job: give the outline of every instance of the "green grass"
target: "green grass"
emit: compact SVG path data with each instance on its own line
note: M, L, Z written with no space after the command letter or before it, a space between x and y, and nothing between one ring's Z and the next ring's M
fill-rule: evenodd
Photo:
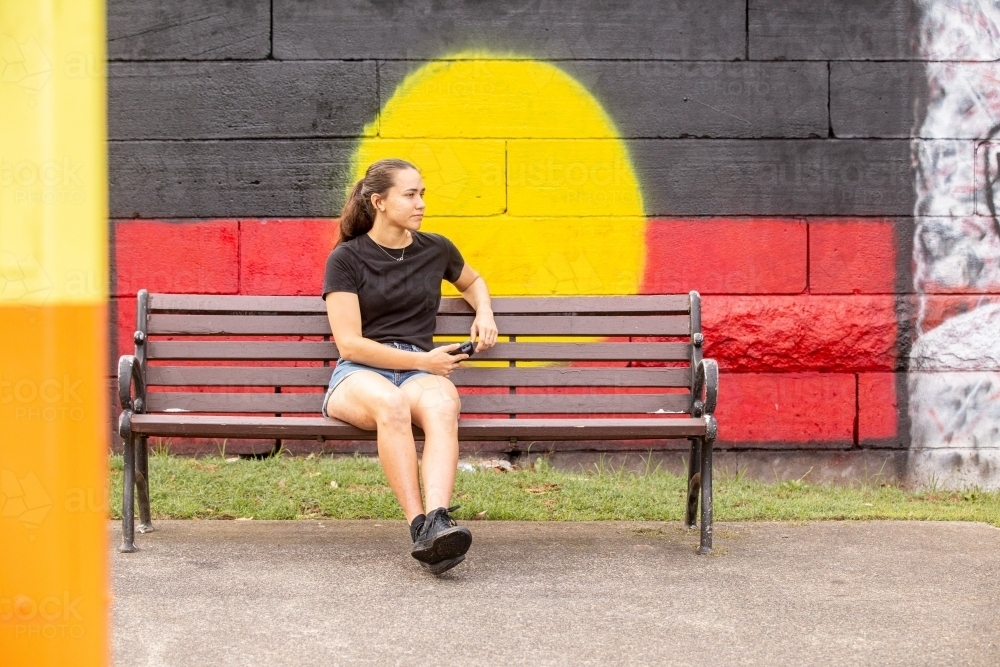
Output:
M377 461L366 457L282 456L260 460L228 460L222 457L190 458L154 453L150 459L151 502L153 518L356 519L403 519ZM685 479L656 469L640 474L600 467L586 474L555 470L541 459L531 468L504 473L492 471L458 472L453 503L462 505L455 517L466 520L484 511L487 519L576 521L597 520L680 521L683 516ZM715 518L719 521L906 519L980 521L1000 527L1000 492L928 490L914 493L891 485L857 485L849 487L810 484L799 480L770 483L716 474ZM111 515L120 519L122 456L111 456Z

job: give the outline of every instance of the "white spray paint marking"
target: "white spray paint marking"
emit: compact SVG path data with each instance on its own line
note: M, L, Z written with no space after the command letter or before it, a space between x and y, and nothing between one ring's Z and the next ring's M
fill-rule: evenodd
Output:
M910 480L918 484L937 483L947 488L974 485L1000 489L1000 307L987 298L969 299L969 309L936 326L927 316L933 292L1000 293L1000 226L997 215L1000 204L1000 64L988 61L1000 60L1000 4L986 0L920 0L919 43L922 57L934 62L927 63L928 101L922 124L915 131L911 147L916 177L914 280L920 300L919 337L911 350L908 386L911 433Z

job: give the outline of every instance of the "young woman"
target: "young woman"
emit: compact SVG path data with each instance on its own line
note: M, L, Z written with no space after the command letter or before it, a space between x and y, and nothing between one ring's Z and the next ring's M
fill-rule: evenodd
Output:
M327 260L323 292L332 331L340 354L323 403L323 414L377 433L378 453L387 479L406 516L414 545L410 554L436 575L462 562L473 538L467 528L457 526L449 514L458 457L457 424L461 400L449 376L469 354L451 354L460 344L433 347L432 336L440 303L442 278L451 281L477 312L470 333L476 352L494 346L498 335L486 283L464 260L455 245L442 235L419 232L425 207L423 182L417 167L397 158L375 161L349 194L340 219L340 241ZM421 468L424 496L422 501L412 423L419 425L425 436Z

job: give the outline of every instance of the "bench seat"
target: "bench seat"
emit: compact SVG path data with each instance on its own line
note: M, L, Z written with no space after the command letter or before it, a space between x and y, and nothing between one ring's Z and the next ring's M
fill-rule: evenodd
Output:
M649 440L687 438L690 444L685 525L694 527L701 502L700 554L712 551L712 451L717 429L714 413L719 385L716 362L703 358L699 294L683 295L497 297L491 302L501 339L462 364L448 376L461 395L458 440L504 442L503 450L513 455L557 449L555 442L614 441L637 441L636 449L646 449ZM118 390L121 413L117 430L124 442L123 507L123 552L134 551L134 509L138 499L140 533L152 530L149 501L148 441L150 437L246 438L271 440L276 451L285 440L347 441L341 452L376 438L378 434L321 415L322 398L339 357L323 299L316 297L149 294L143 289L138 293L135 352L119 358ZM436 345L468 337L475 313L462 298L448 297L441 300L434 333ZM420 428L413 426L415 440L424 439Z
M592 418L584 420L567 418L471 419L459 418L459 440L507 440L511 439L582 440L643 439L705 437L707 424L704 419L684 418L624 418L612 419ZM153 435L168 437L227 437L297 439L374 440L377 432L361 429L339 420L321 417L275 417L187 415L158 413L132 415L131 431L134 436ZM423 439L422 431L414 425L414 438Z

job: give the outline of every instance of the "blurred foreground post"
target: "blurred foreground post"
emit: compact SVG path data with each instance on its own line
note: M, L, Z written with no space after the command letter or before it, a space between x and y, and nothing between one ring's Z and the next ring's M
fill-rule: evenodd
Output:
M108 418L107 361L107 186L105 68L105 17L103 0L0 0L0 361L0 664L13 666L98 665L108 664L108 584L106 498Z

